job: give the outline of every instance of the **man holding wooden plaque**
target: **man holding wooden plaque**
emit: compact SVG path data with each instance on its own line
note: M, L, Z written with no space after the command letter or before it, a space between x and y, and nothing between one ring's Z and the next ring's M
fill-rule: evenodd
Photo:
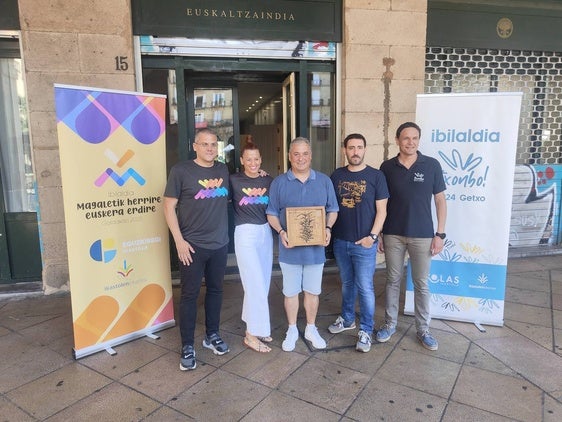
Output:
M286 173L275 178L270 187L270 199L266 212L269 223L279 235L279 262L283 276L283 293L285 297L285 309L288 321L288 329L281 348L285 351L294 351L299 334L296 324L299 307L299 293L304 290L304 305L307 323L304 336L317 349L326 349L326 341L319 335L315 322L319 304L319 296L321 289L323 267L325 262L325 247L329 244L331 237L331 229L337 218L339 208L332 182L328 176L311 168L312 154L310 142L307 138L297 137L291 142L289 150L289 161L292 167Z

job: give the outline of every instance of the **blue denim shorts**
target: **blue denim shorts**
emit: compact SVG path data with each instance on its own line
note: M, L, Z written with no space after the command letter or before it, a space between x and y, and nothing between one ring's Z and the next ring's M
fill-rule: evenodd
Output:
M283 276L283 294L287 297L292 297L297 295L302 291L304 291L314 295L319 295L321 292L322 277L324 264L314 264L308 265L290 264L279 262Z

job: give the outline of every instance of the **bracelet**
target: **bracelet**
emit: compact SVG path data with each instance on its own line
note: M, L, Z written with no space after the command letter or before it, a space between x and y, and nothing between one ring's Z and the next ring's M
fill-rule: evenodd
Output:
M281 232L286 231L282 228L278 231L278 235L281 235Z
M328 226L325 226L325 228L329 230L331 232L332 231L332 227Z

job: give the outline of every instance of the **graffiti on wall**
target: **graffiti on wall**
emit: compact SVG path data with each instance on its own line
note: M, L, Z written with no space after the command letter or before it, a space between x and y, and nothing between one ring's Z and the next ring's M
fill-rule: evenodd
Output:
M509 244L514 247L532 246L561 243L562 229L560 225L561 206L560 197L560 188L562 180L562 165L517 165L515 169Z

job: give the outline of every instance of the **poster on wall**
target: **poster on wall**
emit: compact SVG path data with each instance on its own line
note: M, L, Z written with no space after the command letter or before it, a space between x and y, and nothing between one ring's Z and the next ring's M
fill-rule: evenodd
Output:
M77 86L55 85L55 99L66 229L74 336L74 357L79 358L103 350L111 351L111 347L174 325L171 277L169 259L168 231L164 216L162 195L166 181L165 144L165 96L151 94L104 90Z
M516 150L522 93L492 93L487 94L451 94L417 95L416 121L422 129L420 152L437 158L442 166L446 187L447 213L446 232L447 236L443 251L433 258L428 280L431 294L431 317L503 326L504 302ZM405 313L414 314L413 284L408 270L405 309Z

